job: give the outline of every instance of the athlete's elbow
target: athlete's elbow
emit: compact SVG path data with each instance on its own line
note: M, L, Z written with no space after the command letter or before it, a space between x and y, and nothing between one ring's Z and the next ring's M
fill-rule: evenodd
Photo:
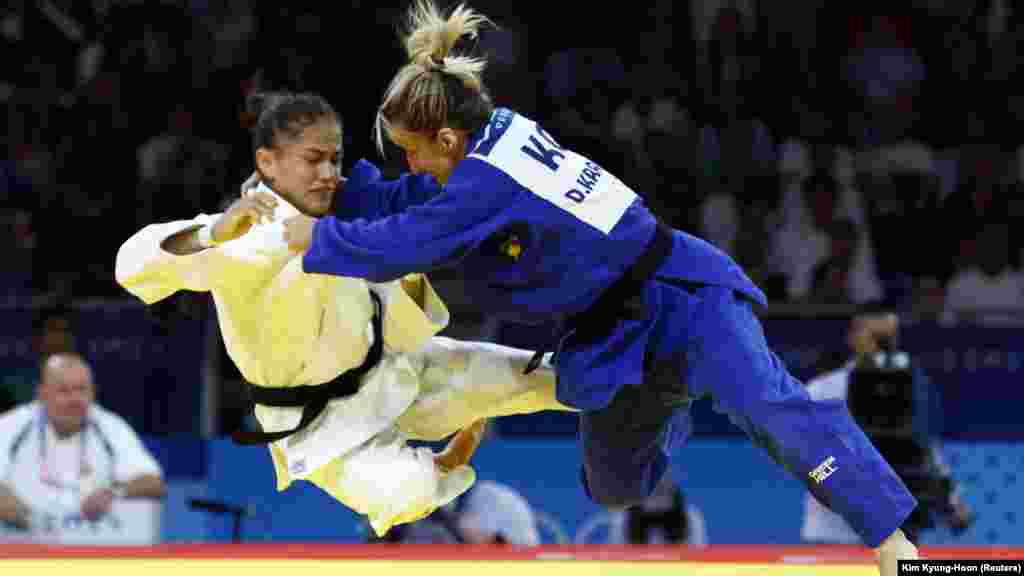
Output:
M120 247L115 257L114 273L115 281L120 287L127 287L131 281L132 277L138 273L139 266L131 251L127 243Z

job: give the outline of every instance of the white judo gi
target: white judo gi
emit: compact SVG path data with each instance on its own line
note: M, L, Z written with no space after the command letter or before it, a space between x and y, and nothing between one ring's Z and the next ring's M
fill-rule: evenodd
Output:
M299 212L279 196L272 224L256 225L240 238L190 255L175 255L161 248L164 241L178 232L216 222L220 215L199 215L195 219L148 225L125 242L116 256L117 283L149 305L182 290L211 291L226 349L246 381L259 386L280 387L323 384L362 363L374 338L383 337L384 353L380 363L364 377L356 395L331 401L325 411L304 430L270 445L279 491L298 478L312 482L355 511L367 516L377 535L384 535L393 525L422 518L466 491L476 479L472 468L464 465L446 474L438 472L431 449L408 447L405 439L440 440L482 418L550 410L571 410L556 401L554 374L545 366L527 375L522 374L531 353L482 342L462 342L435 335L448 324L449 313L424 276L418 302L403 288L401 280L377 285L361 279L303 273L301 254L290 252L283 238L283 219ZM300 421L301 409L255 406L255 415L266 432L292 429ZM371 289L380 296L383 307L383 335L373 334Z

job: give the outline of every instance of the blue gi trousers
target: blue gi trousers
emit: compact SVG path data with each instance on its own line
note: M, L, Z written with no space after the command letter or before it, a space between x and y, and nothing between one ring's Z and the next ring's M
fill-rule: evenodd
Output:
M584 464L583 481L590 498L606 506L618 508L635 505L651 493L691 431L689 408L691 400L709 396L716 410L724 413L779 464L804 484L818 500L844 518L858 532L867 546L876 547L901 525L918 503L852 418L843 401L811 401L801 382L794 378L767 345L761 325L746 298L726 287L676 283L671 280L653 279L647 287L661 292L662 311L648 345L649 375L643 385L622 385L607 408L581 413L580 430Z

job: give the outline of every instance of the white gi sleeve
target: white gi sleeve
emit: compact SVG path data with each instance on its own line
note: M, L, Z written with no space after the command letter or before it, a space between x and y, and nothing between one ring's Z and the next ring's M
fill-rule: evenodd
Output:
M191 255L175 255L165 250L162 245L166 239L187 229L213 225L218 215L200 215L193 219L147 225L122 244L116 256L115 277L120 285L147 304L151 304L167 297L180 290L208 291L214 287L225 271L221 265L224 259L221 247L205 249Z

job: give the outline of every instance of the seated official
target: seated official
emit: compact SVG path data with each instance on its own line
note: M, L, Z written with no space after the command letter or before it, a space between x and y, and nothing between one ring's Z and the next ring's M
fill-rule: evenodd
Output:
M50 356L44 364L36 400L0 415L0 536L51 542L123 543L157 539L158 535L158 501L166 493L161 468L134 430L121 418L95 404L96 389L91 368L82 356L64 353Z

